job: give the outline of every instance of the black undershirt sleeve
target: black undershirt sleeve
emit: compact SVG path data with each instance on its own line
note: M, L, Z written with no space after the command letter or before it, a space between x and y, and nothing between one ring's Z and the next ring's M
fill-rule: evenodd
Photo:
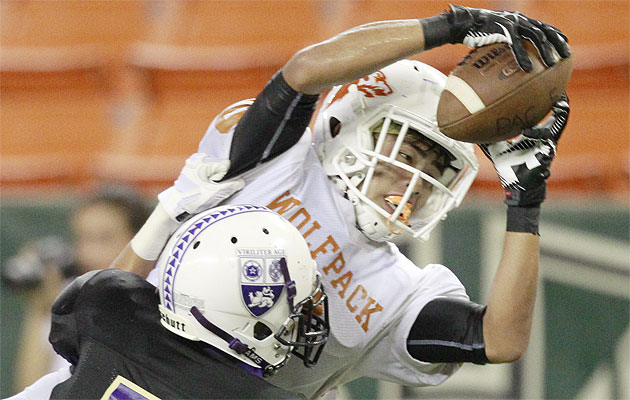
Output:
M314 111L319 95L309 95L298 92L290 87L284 79L281 72L277 72L267 84L263 90L246 112L238 123L233 134L230 155L231 166L224 179L228 179L247 171L264 162L270 160L290 148L299 141L309 124Z
M442 362L471 362L477 364L485 364L489 362L486 356L483 334L483 317L487 307L469 301L450 298L438 298L429 302L419 314L410 331L407 341L407 350L416 360L435 363Z

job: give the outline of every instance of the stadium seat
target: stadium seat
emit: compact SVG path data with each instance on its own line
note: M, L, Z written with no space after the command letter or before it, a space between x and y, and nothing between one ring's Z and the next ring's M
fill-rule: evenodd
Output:
M275 72L300 48L323 39L318 28L323 24L326 2L307 1L218 1L178 2L157 2L152 5L151 17L144 38L136 44L128 60L129 69L141 77L145 99L142 115L120 141L109 148L99 166L99 175L104 178L129 180L146 187L160 187L169 184L177 175L187 156L193 153L213 117L226 107L237 101L256 96Z
M62 55L58 52L46 53L3 49L0 64L0 89L2 93L2 105L0 113L0 140L2 144L0 162L0 181L5 188L45 183L73 185L80 183L89 177L90 161L112 136L107 119L107 109L106 94L108 90L107 75L104 61L87 49L68 51Z
M91 165L108 142L115 139L115 128L122 122L115 114L118 99L124 97L121 93L128 80L122 75L125 49L137 36L141 26L143 2L97 1L58 1L8 0L0 2L0 44L0 88L2 92L1 133L2 141L0 179L4 189L46 184L76 185L91 178Z
M314 0L287 1L277 0L249 1L215 0L211 1L165 1L152 3L152 15L144 40L153 43L188 47L227 46L246 50L257 45L272 45L276 48L286 52L285 56L291 56L297 49L322 39L319 33L325 21L328 3Z
M261 91L267 81L279 67L278 65L256 65L238 59L238 53L233 57L226 57L230 49L205 47L201 55L192 50L173 46L149 45L139 45L129 66L142 76L145 102L142 115L115 143L111 143L98 166L98 175L103 178L129 181L149 189L169 184L177 175L187 157L196 151L199 142L214 116L227 106L239 100L254 97ZM229 65L230 59L235 64Z
M58 49L62 50L58 56L62 56L67 48L90 46L108 63L113 84L125 86L125 78L121 76L126 51L129 45L136 40L143 31L147 4L152 2L138 1L117 1L113 0L83 1L64 0L58 1L32 0L3 0L0 4L0 14L3 20L0 25L1 45L3 49L31 49L35 52L44 48L48 52Z
M61 0L54 1L36 0L4 0L0 3L2 18L1 31L3 47L29 47L33 48L50 47L63 47L98 43L103 51L114 53L131 40L135 40L142 26L138 22L143 13L144 1L83 1Z
M256 96L268 79L299 49L357 25L380 20L429 17L447 9L448 3L400 0L299 0L180 1L172 0L130 1L80 1L4 0L0 2L0 86L2 100L0 128L0 182L4 188L53 182L72 183L93 179L120 179L163 187L174 179L186 156L195 150L198 142L214 115L236 100ZM568 191L628 193L630 166L629 122L629 34L627 26L610 21L628 21L628 4L612 0L592 2L521 0L509 2L509 8L560 27L569 37L575 59L575 69L568 89L572 108L571 121L562 140L550 187ZM469 50L463 45L441 47L412 57L428 63L447 74ZM474 188L496 190L496 182L492 166L484 161ZM496 9L508 7L505 2L473 0L467 6Z

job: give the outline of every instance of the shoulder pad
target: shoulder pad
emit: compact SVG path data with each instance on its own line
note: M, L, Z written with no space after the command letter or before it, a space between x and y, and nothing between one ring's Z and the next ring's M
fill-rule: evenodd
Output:
M93 278L97 274L102 270L95 270L86 273L76 278L65 288L61 292L57 297L52 307L52 313L58 315L63 315L72 313L78 296L86 282Z
M215 119L213 123L214 127L219 134L227 134L235 127L249 107L251 106L255 99L247 99L233 104L224 109Z

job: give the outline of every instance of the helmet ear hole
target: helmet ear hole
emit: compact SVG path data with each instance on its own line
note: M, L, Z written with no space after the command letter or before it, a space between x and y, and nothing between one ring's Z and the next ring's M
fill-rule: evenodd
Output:
M329 121L329 125L332 138L335 138L338 134L341 128L341 123L337 118L333 117L331 117Z
M272 332L270 328L265 324L259 321L254 326L254 338L258 340L263 340L272 335Z

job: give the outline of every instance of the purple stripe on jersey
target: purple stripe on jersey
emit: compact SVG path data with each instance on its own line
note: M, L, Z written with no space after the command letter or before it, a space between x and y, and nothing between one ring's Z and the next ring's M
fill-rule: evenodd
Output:
M251 374L252 374L260 378L263 378L263 373L261 368L254 367L248 364L239 361L240 363L240 367Z
M239 367L247 372L260 378L263 378L263 373L261 368L256 367L252 366L234 358L230 357L228 359ZM217 358L221 359L225 359L226 357L225 353L220 352L222 351L217 350L209 345L203 346L203 351Z
M148 398L138 393L133 389L127 386L122 383L120 383L118 387L110 394L108 400L149 400Z

